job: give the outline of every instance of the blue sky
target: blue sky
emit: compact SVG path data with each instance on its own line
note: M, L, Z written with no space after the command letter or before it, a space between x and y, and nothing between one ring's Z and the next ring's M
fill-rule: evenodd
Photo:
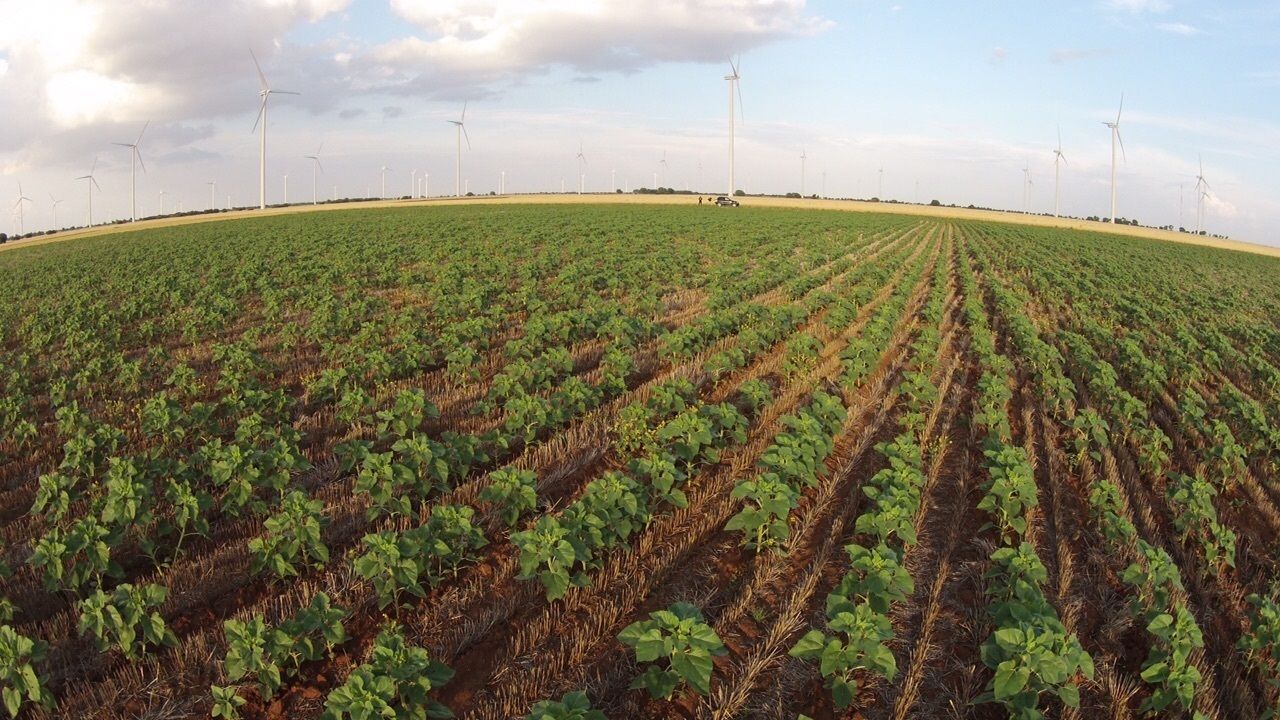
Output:
M1280 158L1280 7L1274 2L1207 3L1170 0L1093 0L1071 3L804 2L800 0L658 0L643 4L618 0L239 0L224 4L171 0L137 3L102 0L0 0L0 17L18 18L0 29L0 199L12 207L21 181L27 230L52 225L51 194L59 199L60 221L84 223L86 185L75 181L98 156L95 220L129 213L128 154L110 143L131 140L149 119L138 189L141 214L154 213L164 189L167 209L208 207L210 179L218 180L218 203L249 204L257 195L256 78L246 49L254 47L275 87L303 91L302 97L273 97L269 133L268 201L280 201L287 172L291 202L311 197L309 154L324 142L321 196L378 194L381 166L388 165L388 194L408 194L412 170L431 173L430 194L453 192L454 135L449 124L466 99L472 150L464 152L463 173L472 191L494 190L504 169L511 191L547 191L574 186L579 142L587 158L587 190L651 185L656 171L662 184L721 192L727 183L727 55L741 52L744 124L738 134L738 185L751 192L799 191L801 151L808 155L805 191L864 198L878 193L881 167L885 197L1018 209L1053 210L1056 128L1062 132L1061 207L1066 215L1108 214L1110 137L1104 125L1125 93L1122 129L1127 159L1118 167L1118 214L1150 224L1178 224L1180 184L1183 226L1195 227L1197 155L1212 189L1205 201L1205 229L1252 241L1280 245L1280 180L1273 170ZM17 219L4 215L0 227L16 231Z

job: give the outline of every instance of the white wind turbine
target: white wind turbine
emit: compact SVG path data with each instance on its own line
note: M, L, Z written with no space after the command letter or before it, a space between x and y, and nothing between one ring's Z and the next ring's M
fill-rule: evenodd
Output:
M416 199L417 193L417 175L418 171L415 167L411 172L411 188L410 199Z
M317 185L318 173L324 172L320 160L320 153L323 147L323 141L314 155L303 156L306 158L313 161L313 205L318 205Z
M1118 141L1122 155L1127 162L1127 156L1124 152L1123 140L1120 134L1120 121L1124 97L1122 93L1115 122L1102 121L1111 131L1112 144L1111 171L1111 223L1115 224L1116 214L1116 147Z
M578 165L578 194L580 195L584 192L585 178L585 167L587 163L585 156L583 152L582 143L580 142L579 152L577 153L576 158Z
M1202 156L1199 161L1199 172L1196 177L1197 209L1197 236L1203 232L1203 220L1204 200L1208 195L1209 185L1204 177Z
M1029 198L1030 187L1033 185L1030 174L1029 165L1028 161L1024 166L1024 192L1023 213L1030 213Z
M745 119L742 109L739 84L740 78L739 70L740 64L740 57L736 60L730 57L731 74L724 76L724 80L728 81L729 87L729 157L728 196L733 197L736 188L735 181L735 111L741 116L745 124Z
M1060 177L1059 160L1063 164L1067 163L1061 148L1061 134L1059 125L1058 132L1058 145L1054 152L1055 182L1054 213L1054 217L1059 217L1059 212L1060 192L1059 188L1060 184Z
M53 217L54 229L56 230L61 229L58 222L57 207L64 200L57 200L50 192L49 196L51 201L51 209Z
M216 209L216 180L212 180L205 183L210 186L211 190L210 202L209 206L211 212Z
M288 91L276 90L271 89L253 52L250 50L252 58L260 80L260 93L261 101L260 110L254 124L254 131L261 125L260 146L260 192L259 205L260 209L265 209L267 139L266 141L267 125L267 107L269 96L273 94L281 94L300 95L300 93Z
M666 151L664 150L662 158L659 164L662 168L661 173L661 182L664 186L667 182L666 178L669 167L666 158Z
M381 186L380 199L386 199L386 171L393 169L385 165L380 167L381 179Z
M282 204L287 205L288 203L288 175L286 172L283 176L283 199Z
M149 120L144 125L144 126L137 139L134 143L112 143L115 145L125 147L130 149L131 159L131 222L136 222L137 218L136 187L136 169L140 163L145 174L145 164L142 160L139 147L142 138L149 125Z
M455 196L462 197L461 164L461 158L462 142L465 136L468 150L471 149L469 137L466 132L465 125L465 116L467 104L464 100L464 105L459 120L449 120L448 122L455 125L457 138L457 151L455 171Z
M802 153L800 157L801 163L801 171L800 194L803 199L805 192L806 168L807 152L802 146Z
M30 198L26 197L22 189L21 183L19 181L19 195L15 207L18 216L19 226L19 235L25 234L25 228L24 207L23 203L33 202Z
M92 218L92 204L93 188L96 187L101 191L100 185L98 184L94 175L96 168L96 162L97 158L95 157L89 174L75 178L78 180L87 180L88 202L88 219L87 226L92 227L93 223Z

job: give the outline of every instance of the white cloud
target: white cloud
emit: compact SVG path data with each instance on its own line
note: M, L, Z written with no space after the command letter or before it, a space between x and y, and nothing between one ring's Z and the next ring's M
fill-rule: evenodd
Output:
M1206 192L1205 197L1205 204L1206 214L1211 213L1220 217L1229 218L1234 218L1238 215L1238 211L1234 204L1221 198L1216 192L1211 190Z
M1160 23L1155 26L1162 31L1185 36L1191 36L1199 33L1200 31L1197 27L1181 22L1173 22L1169 23Z
M0 0L0 52L15 71L7 77L21 77L26 92L43 101L48 119L66 128L105 120L159 118L174 120L219 114L238 109L239 71L245 65L245 80L253 79L246 49L252 46L266 62L284 34L298 23L317 20L344 8L351 0L247 0L223 5L191 0Z
M1105 48L1065 48L1052 51L1050 55L1050 62L1057 64L1104 57L1112 54L1112 50Z
M489 84L565 67L584 73L633 71L664 62L713 62L780 38L817 33L829 26L829 22L807 13L804 0L653 0L643 3L621 0L391 0L392 11L422 30L422 35L397 39L373 49L367 70L377 83L418 91Z
M45 87L47 108L53 120L63 126L76 126L99 121L123 121L137 116L139 110L151 105L148 89L126 81L104 76L89 70L74 70L55 74L49 77Z
M1106 0L1105 4L1110 10L1125 12L1132 14L1157 13L1161 13L1169 10L1169 3L1165 0Z

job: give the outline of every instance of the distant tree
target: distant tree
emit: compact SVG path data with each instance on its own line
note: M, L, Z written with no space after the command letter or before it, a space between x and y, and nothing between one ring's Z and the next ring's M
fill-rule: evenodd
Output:
M624 191L620 188L619 188L614 191L618 194L622 194L623 192Z
M934 206L936 207L941 206L940 200L934 199L930 202L930 206Z
M801 194L796 192L789 192L784 196L787 198L797 199L801 199Z
M2 232L0 232L0 244L3 244L7 242L8 238L7 234Z
M745 193L742 189L738 189L734 191L733 195L737 197L745 197Z

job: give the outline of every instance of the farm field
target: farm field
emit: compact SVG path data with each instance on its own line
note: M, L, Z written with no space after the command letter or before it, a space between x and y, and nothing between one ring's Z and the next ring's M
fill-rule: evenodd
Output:
M1107 234L936 217L771 208L727 212L673 205L507 205L341 210L197 224L57 242L0 252L0 717L577 718L1254 718L1280 709L1279 538L1280 528L1280 261L1270 257Z

